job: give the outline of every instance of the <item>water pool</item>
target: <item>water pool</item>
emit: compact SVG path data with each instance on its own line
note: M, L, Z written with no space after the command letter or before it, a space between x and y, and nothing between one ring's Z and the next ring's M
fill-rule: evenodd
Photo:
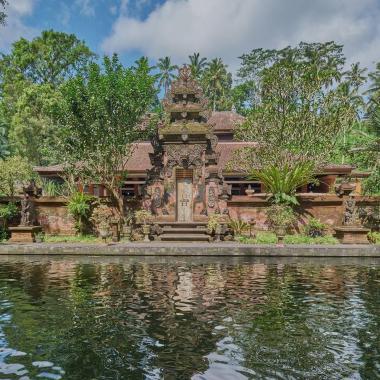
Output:
M0 261L0 379L168 379L375 379L380 377L380 259L288 259L166 258L130 259L126 258L2 257Z

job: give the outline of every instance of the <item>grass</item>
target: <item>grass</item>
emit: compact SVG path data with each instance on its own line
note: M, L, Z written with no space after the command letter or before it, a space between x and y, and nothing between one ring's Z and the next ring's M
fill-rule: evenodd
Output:
M101 239L92 235L45 235L44 240L45 243L100 243Z
M284 244L336 244L340 242L337 239L330 235L322 237L313 238L305 235L297 234L299 235L286 235L284 239ZM237 236L236 241L246 244L277 244L277 239L275 234L271 232L258 232L255 238L251 238L244 236Z

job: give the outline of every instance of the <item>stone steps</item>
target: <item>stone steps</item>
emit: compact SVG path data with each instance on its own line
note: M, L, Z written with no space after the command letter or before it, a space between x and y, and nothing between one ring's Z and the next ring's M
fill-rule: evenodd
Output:
M209 241L209 236L204 234L169 234L163 233L165 234L160 235L160 240L163 241L178 241L176 242L185 241L192 241L196 242L203 241Z
M162 229L162 234L158 236L158 240L164 241L168 241L179 242L184 241L205 242L211 240L207 232L206 223L200 222L177 222L165 223L163 222L159 224Z

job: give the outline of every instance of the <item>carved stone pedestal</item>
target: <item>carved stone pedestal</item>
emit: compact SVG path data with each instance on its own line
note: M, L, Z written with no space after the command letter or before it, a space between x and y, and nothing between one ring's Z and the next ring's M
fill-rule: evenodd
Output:
M42 228L41 226L19 226L15 227L10 227L9 229L11 233L11 237L9 241L11 243L34 243L35 241L35 234L39 232L41 232Z
M340 227L335 227L334 229L336 232L336 236L342 244L369 244L369 242L367 237L367 233L371 230L360 226L342 226Z

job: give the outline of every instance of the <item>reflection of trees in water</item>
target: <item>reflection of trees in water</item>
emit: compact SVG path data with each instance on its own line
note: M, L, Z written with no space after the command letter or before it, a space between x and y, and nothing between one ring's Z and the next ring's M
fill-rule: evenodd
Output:
M0 283L5 276L17 278L17 282L10 282L9 298L14 302L12 321L16 328L7 331L8 339L14 347L37 355L40 359L53 361L64 368L70 379L100 378L140 379L149 374L154 378L177 379L190 378L192 374L205 372L209 364L204 357L216 350L216 344L227 332L232 334L242 350L246 366L264 374L277 367L281 373L296 376L308 371L309 378L336 373L345 374L344 361L335 363L336 355L348 360L342 352L334 353L331 348L343 342L342 331L351 336L352 308L356 302L350 285L372 280L366 291L374 294L375 274L369 275L368 268L329 266L242 264L180 264L83 264L79 265L50 263L42 265L8 265L0 271ZM363 332L361 352L369 357L371 352L376 352L378 365L379 333L373 335L371 350L364 350L365 336ZM380 303L378 297L369 298L365 308L374 314ZM214 327L222 323L230 329L217 334ZM372 319L370 328L379 330L379 320ZM376 364L368 365L367 373L373 373ZM338 335L332 337L331 332L336 330ZM379 268L375 272L378 280ZM224 321L230 316L230 323Z

